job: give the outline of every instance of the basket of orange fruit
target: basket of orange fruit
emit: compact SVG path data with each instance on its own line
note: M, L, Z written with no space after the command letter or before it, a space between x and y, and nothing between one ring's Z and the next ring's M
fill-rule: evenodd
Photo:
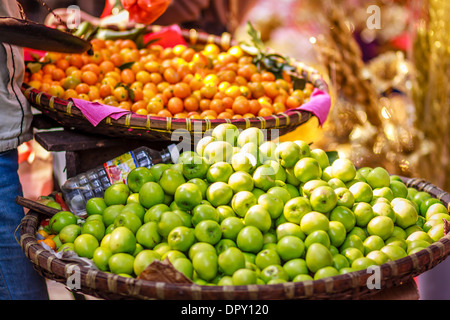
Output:
M299 62L267 50L259 38L259 33L249 24L250 44L236 43L228 33L219 36L177 28L180 42L167 45L167 28L173 33L175 26L165 27L150 25L125 30L97 29L89 35L92 46L92 52L72 54L49 52L27 63L27 70L22 90L32 106L66 127L86 132L116 137L131 137L156 140L171 140L174 132L189 133L190 137L199 136L223 123L232 123L241 129L256 127L282 135L305 123L313 116L318 116L320 124L326 120L330 106L327 84L316 70Z

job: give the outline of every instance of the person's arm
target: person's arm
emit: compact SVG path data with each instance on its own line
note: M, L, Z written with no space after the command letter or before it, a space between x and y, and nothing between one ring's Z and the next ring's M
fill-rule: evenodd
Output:
M169 6L162 16L159 17L155 22L156 25L162 25L177 24L185 22L198 20L201 16L202 10L206 9L210 4L210 0L173 0Z

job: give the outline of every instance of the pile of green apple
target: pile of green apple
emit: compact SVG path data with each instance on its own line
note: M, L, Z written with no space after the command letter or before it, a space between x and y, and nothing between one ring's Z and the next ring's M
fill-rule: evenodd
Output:
M398 176L390 175L383 167L357 168L349 159L335 157L300 140L279 142L265 140L262 130L255 128L239 130L232 124L224 124L215 128L210 135L203 137L196 146L196 150L182 152L176 164L157 164L150 168L138 167L129 172L126 183L116 183L105 190L104 197L91 198L86 205L87 217L80 220L67 211L58 212L49 222L49 228L55 234L58 250L73 250L81 257L89 258L101 270L129 277L137 277L152 261L168 259L174 268L197 284L229 285L270 284L291 281L313 280L363 269L401 258L425 248L443 236L443 219L450 220L447 208L430 194L406 186Z

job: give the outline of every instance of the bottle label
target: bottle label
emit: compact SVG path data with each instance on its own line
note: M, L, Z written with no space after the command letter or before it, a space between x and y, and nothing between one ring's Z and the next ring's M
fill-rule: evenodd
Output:
M117 182L121 182L126 183L126 179L129 172L133 169L137 167L136 159L133 152L128 152L104 163L104 167L111 184L113 184Z

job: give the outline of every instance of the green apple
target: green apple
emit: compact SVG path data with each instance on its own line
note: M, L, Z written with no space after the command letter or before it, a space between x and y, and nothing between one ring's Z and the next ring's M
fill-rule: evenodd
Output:
M285 180L287 184L290 184L296 187L298 187L301 185L301 181L295 176L295 170L294 172L295 167L291 167L293 168L285 168L286 174L286 180Z
M218 222L219 222L219 214L216 208L209 204L200 204L196 206L195 206L191 213L192 215L191 221L193 226L195 227L200 221L207 220L212 220Z
M224 162L225 161L220 161L212 164L208 169L206 174L206 178L210 183L217 182L221 181L226 183L231 175L234 171L230 163Z
M198 253L201 252L207 252L205 251L211 252L217 254L217 250L216 249L212 244L205 242L196 242L189 248L188 253L188 258L192 261L194 256Z
M245 259L244 255L240 249L236 247L229 247L218 255L218 264L219 268L225 275L232 276L234 272L240 269L245 268Z
M202 251L195 254L192 259L193 268L198 277L206 281L210 281L215 278L218 272L219 265L218 264L218 255L214 252L206 251Z
M354 195L355 201L356 202L365 202L370 203L373 197L373 190L371 186L367 183L366 182L358 181L349 187L350 192Z
M329 228L327 232L330 240L330 244L336 247L340 247L344 242L346 237L347 232L345 227L343 223L339 221L330 221L329 224Z
M328 248L330 248L331 242L330 238L327 232L323 230L316 230L309 234L306 238L304 242L306 249L313 243L320 243L327 247Z
M272 187L267 190L267 194L278 196L283 202L285 204L291 199L291 195L285 186L276 186Z
M121 182L118 182L111 185L105 190L104 195L103 197L107 206L110 206L116 204L125 204L128 197L130 193L130 189L129 188L125 183Z
M390 260L394 261L398 259L400 259L407 256L407 254L405 250L399 246L395 245L386 245L380 250L388 256Z
M163 188L159 183L155 182L145 182L141 187L139 191L139 201L141 205L145 208L150 208L155 205L163 203L164 199L164 194L165 192ZM173 169L167 169L163 174L168 171Z
M203 156L207 159L209 163L223 162L227 162L229 163L231 158L233 154L233 146L229 142L223 141L212 141L206 145L203 152Z
M297 197L289 200L285 205L283 209L283 215L286 220L290 222L299 224L305 214L312 211L312 207L309 199L304 197Z
M425 216L425 217L428 221L433 216L436 214L444 214L448 215L448 211L447 209L442 203L438 202L439 203L433 203L426 209Z
M284 203L280 197L274 194L269 193L265 193L259 197L257 203L266 209L269 213L271 218L274 219L278 218L283 212L284 207Z
M355 216L356 220L356 225L360 227L366 227L369 221L375 216L373 210L372 206L368 203L364 202L356 202L352 208L352 210Z
M244 226L239 232L236 239L236 243L238 248L245 252L256 253L260 251L263 246L264 237L262 232L257 228L253 226Z
M284 167L282 167L280 163L274 160L267 160L262 164L266 164L270 166L274 169L275 175L275 179L279 181L286 182L287 176L286 171Z
M333 255L333 267L337 269L337 270L341 270L341 269L350 267L350 265L346 257L343 255L339 253Z
M209 165L206 159L206 158L198 156L199 155L195 154L184 160L182 169L183 175L187 180L198 178L202 179L205 178L209 167Z
M257 165L257 159L253 154L249 153L242 152L238 152L238 153L233 154L231 158L231 164L234 171L242 171L250 173L253 172Z
M329 159L327 154L324 150L319 148L315 148L310 151L310 156L318 161L319 164L322 170L329 166L330 166L330 164Z
M255 261L256 266L261 270L265 268L270 265L281 265L281 259L279 255L275 249L264 249L262 250L256 254Z
M191 210L202 201L202 194L200 188L196 184L190 183L184 183L178 187L175 192L174 197L175 202L181 210L186 210L190 211Z
M313 210L318 212L325 213L330 212L337 204L338 199L336 194L334 190L329 186L318 186L312 190L310 197L310 202Z
M245 226L242 218L236 217L226 217L220 224L220 225L222 232L222 237L225 239L230 239L234 241L236 240L238 234L241 230Z
M81 234L90 234L94 236L99 242L101 241L105 234L105 226L103 222L98 220L89 220L91 221L86 221L81 228Z
M140 252L136 255L134 260L133 263L133 270L135 275L138 276L153 262L155 261L159 261L161 259L161 255L155 251L149 249L145 249Z
M355 199L353 193L349 192L351 191L345 187L341 187L334 189L334 191L337 197L337 205L340 206L344 206L352 209L355 202Z
M203 157L205 156L204 152L207 145L212 142L215 141L215 138L209 135L205 135L207 136L202 137L198 142L195 149L198 155Z
M228 205L230 202L233 196L233 190L227 183L219 181L211 184L208 188L206 192L206 199L210 202L212 206L217 207L223 205Z
M221 240L222 234L221 227L217 221L209 220L203 220L196 225L194 229L194 234L197 241L201 242L205 242L209 243L213 245L217 244Z
M275 156L276 158L283 167L293 167L297 162L300 158L300 147L295 143L291 141L284 141L280 143L279 143L275 150Z
M371 219L367 225L367 231L369 235L378 235L384 240L388 239L391 235L394 229L394 222L389 217L385 216L375 216L375 217Z
M132 275L134 271L133 267L135 258L133 255L126 253L113 253L113 255L109 258L108 262L109 266L111 272L115 274L126 275Z
M148 223L146 222L153 221L158 222L163 212L170 211L171 211L170 207L167 205L163 203L159 204L157 204L153 206L146 211L144 215L143 223Z
M387 170L381 167L376 167L371 170L371 171L367 173L366 180L368 184L372 187L372 189L384 187L389 187L391 182L389 174Z
M152 181L153 182L157 181L155 177L152 174L149 168L145 167L138 167L134 168L128 173L126 182L131 192L136 193L138 193L140 188L144 183Z
M240 148L238 153L247 154L251 154L256 160L256 167L262 164L264 159L262 154L260 152L259 148L257 144L253 142L249 142L240 147Z
M107 206L104 200L104 198L100 197L94 197L87 200L86 205L86 213L89 215L102 214L104 210L105 210Z
M396 220L396 215L390 203L380 202L373 204L372 209L375 217L376 216L386 216L392 219L395 224Z
M232 188L234 193L236 193L240 191L252 191L254 187L254 182L252 177L248 172L242 171L238 171L231 174L228 180L228 185Z
M346 250L344 249L350 248L354 248L358 249L362 253L364 253L364 246L363 242L361 238L354 234L347 234L347 236L344 242L340 247L339 249L341 253L342 252Z
M322 244L318 243L312 243L306 252L305 260L308 268L311 272L315 273L320 269L324 267L333 265L333 257L329 249Z
M307 268L306 262L304 259L300 258L295 258L297 259L292 259L288 261L283 264L283 268L286 272L288 274L289 280L293 281L294 278L299 275L307 275L309 272Z
M342 188L347 188L346 184L341 180L337 178L330 178L327 182L329 186L333 188L333 189Z
M112 253L110 249L106 247L101 247L101 246L96 248L93 254L92 260L99 270L104 271L109 271L109 265L108 263L109 259L112 255Z
M138 202L130 202L132 203L127 203L122 210L121 213L129 212L134 214L138 216L143 223L145 215L145 214L147 211L147 209Z
M111 233L109 241L109 246L113 254L118 253L126 253L133 254L136 248L136 238L132 231L125 227L120 226L114 229Z
M300 190L301 190L303 196L304 196L308 198L310 197L312 190L319 186L329 186L329 185L326 181L319 179L312 179L314 180L310 180L305 183L301 184Z
M70 225L66 225L64 228L63 227L59 233L59 237L62 244L69 243L73 243L77 237L81 234L81 228L82 227L77 224L68 224Z
M350 247L344 248L346 249L341 250L341 254L345 256L347 259L350 265L357 259L364 256L364 255L362 251L356 248Z
M264 134L262 130L253 126L242 131L239 135L237 141L238 146L242 147L243 145L247 143L252 142L260 146L265 140Z
M314 280L335 276L339 275L339 271L335 268L332 266L328 266L318 269L314 275Z
M275 154L277 146L277 145L278 144L273 141L264 141L259 147L260 154L262 155L263 159L264 162L268 160L275 160L277 159Z
M112 205L107 207L104 211L102 215L103 217L103 221L106 227L107 227L113 224L116 217L118 216L125 206L123 204L120 204L116 205Z
M73 243L74 245L74 250L76 254L80 257L89 258L87 259L92 259L93 256L95 251L99 246L99 242L96 237L90 234L79 234L81 235L77 236Z
M286 183L285 188L287 189L290 194L290 198L294 198L299 196L301 195L299 189L293 185L288 183Z
M289 222L285 222L280 224L276 227L276 238L279 240L285 236L289 235L298 237L302 240L305 240L306 236L299 225L295 223Z
M244 217L244 224L247 226L255 226L263 233L267 232L271 228L272 224L272 219L270 214L262 205L256 204L249 208L246 213Z
M329 219L323 214L319 212L313 211L306 213L301 220L300 223L301 230L307 235L317 230L321 230L328 231L329 227Z
M356 270L362 270L366 269L371 266L377 265L377 263L371 259L367 257L362 257L357 259L351 264L351 268L355 269Z
M261 278L266 284L275 283L274 280L280 280L283 282L285 282L289 280L289 276L287 273L280 264L274 264L268 266L261 270L261 274L260 276Z
M433 204L437 203L441 203L439 199L435 198L428 198L430 199L426 199L420 204L419 208L419 212L418 212L421 216L426 217L426 214L429 207Z
M216 209L219 215L219 223L221 223L225 218L232 217L236 217L236 214L232 208L233 207L231 207L227 205L220 205L222 206L218 206Z
M311 155L311 148L309 144L305 141L301 140L294 140L294 144L295 142L300 148L300 156L301 158L306 157L310 157Z
M172 167L168 169L163 172L159 181L159 185L163 190L163 192L170 195L174 195L176 190L181 184L186 183L186 179L184 178L183 173L178 170L172 168L173 166ZM161 202L158 203L162 203L162 200Z
M258 188L262 190L266 191L272 187L276 186L276 175L275 171L270 165L264 164L255 169L254 174L253 172L254 187Z
M391 180L390 183L389 187L392 191L394 198L398 198L396 197L402 198L406 198L408 193L406 185L401 181Z
M356 175L356 169L352 161L346 158L338 158L331 164L332 170L332 177L337 178L344 182L345 183L354 179Z
M333 178L332 173L332 166L330 165L322 170L322 174L321 179L328 182L330 180Z
M257 199L253 193L248 191L241 191L239 192L238 192L232 196L231 203L232 208L236 214L238 216L243 218L249 209L251 207L256 204L257 204Z
M374 250L368 253L367 253L366 257L374 261L377 265L381 265L389 261L390 259L385 253L380 250Z
M178 250L182 252L187 252L192 245L195 241L194 228L189 228L185 226L178 226L171 230L167 238L167 242L172 250Z
M256 272L252 270L245 268L241 268L233 273L232 278L232 283L234 286L249 285L256 284L257 282L258 277Z
M354 228L356 223L356 219L355 215L352 210L347 207L341 206L336 206L330 213L329 217L330 221L337 221L341 222L344 226L347 232L349 232Z
M390 201L394 199L394 194L390 187L382 187L381 188L377 188L373 189L373 198L384 198Z
M142 223L141 219L135 214L131 212L122 212L115 218L114 223L115 230L116 229L121 226L127 228L133 232L133 234L136 234L137 230L141 227Z
M78 219L76 215L69 211L59 211L51 217L49 221L48 226L50 230L53 234L57 234L66 226L72 224L76 224Z
M183 222L180 216L176 213L172 211L165 211L167 212L163 212L157 224L158 233L163 237L167 237L169 235L170 231L176 227L184 225L183 224Z
M160 178L163 172L170 167L170 165L165 163L158 163L150 167L150 171L151 173L155 179L155 181L159 181Z
M159 233L158 232L158 226L156 221L150 221L145 223L140 227L136 233L136 239L137 243L141 244L144 248L149 249L153 249L157 244L161 242L161 237Z
M223 123L225 124L220 124L213 129L211 134L213 138L217 141L225 141L229 143L234 146L237 144L237 140L240 133L239 129L233 124L227 123Z
M173 267L178 271L185 275L188 278L192 280L193 276L193 266L191 261L190 259L181 257L176 259L172 262Z
M215 246L217 254L219 254L231 247L237 247L237 246L234 240L221 238L217 243Z
M395 222L398 226L404 229L405 229L415 224L418 218L418 214L414 206L410 204L406 201L397 201L392 207L396 217Z
M202 199L205 199L206 197L206 192L208 185L208 183L203 179L197 178L193 178L191 179L186 182L191 183L192 183L196 185L200 190L202 195Z
M322 170L317 160L311 157L305 157L296 162L294 169L294 175L299 181L304 183L310 180L320 179L322 175Z

